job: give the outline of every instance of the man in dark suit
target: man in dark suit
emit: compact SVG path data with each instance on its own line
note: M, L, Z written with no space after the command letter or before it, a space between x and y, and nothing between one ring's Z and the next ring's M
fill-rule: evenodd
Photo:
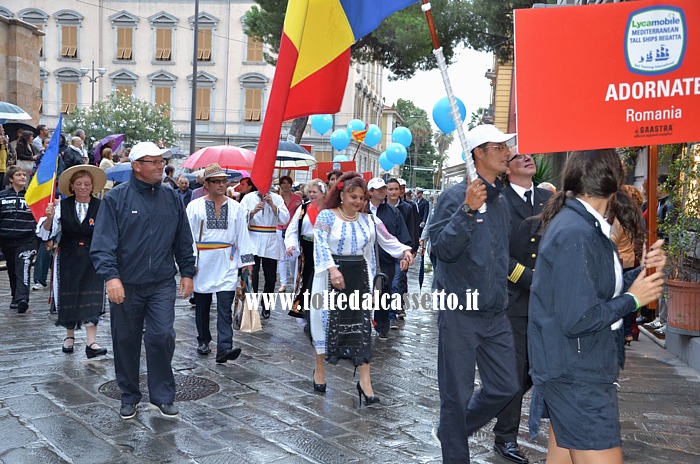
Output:
M406 244L412 247L410 248L415 257L419 244L420 236L418 228L417 213L417 207L413 202L405 201L405 186L406 182L402 179L391 178L386 182L387 186L387 202L398 209L402 216L411 238L411 242ZM393 281L392 292L403 295L408 292L407 276L407 272L399 269L398 263L395 268L395 273ZM405 309L403 306L404 301L402 298L402 309L399 311L390 310L391 329L399 329L397 318L405 319Z
M379 178L373 178L367 184L370 195L370 200L368 204L368 211L372 214L376 215L383 223L389 233L393 235L402 243L409 245L411 244L411 237L401 214L397 208L391 205L386 202L387 192L387 187L383 179ZM382 294L387 293L392 294L392 284L395 273L395 267L398 260L392 257L379 246L379 256L378 258L380 270L389 277L384 283ZM389 315L389 308L383 308L375 312L374 317L376 324L376 329L380 339L387 339L390 326Z
M423 188L417 188L415 202L417 206L419 218L418 219L420 231L422 232L427 222L430 211L430 202L423 197Z
M522 398L532 385L528 372L527 345L528 306L530 289L540 237L539 233L540 217L532 218L532 216L540 215L546 203L553 193L536 187L532 180L537 168L531 155L519 154L515 145L512 149L506 172L508 185L501 194L506 198L511 211L511 227L509 248L510 254L508 284L509 300L507 314L511 323L515 346L517 375L520 385L520 391L497 417L497 423L494 428L495 438L494 450L506 459L521 464L527 464L528 460L517 445L517 436L521 414Z

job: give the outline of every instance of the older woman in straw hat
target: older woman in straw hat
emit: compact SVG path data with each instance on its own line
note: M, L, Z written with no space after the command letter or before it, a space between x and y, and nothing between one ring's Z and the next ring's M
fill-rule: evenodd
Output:
M46 217L41 219L37 228L37 235L44 241L50 240L61 234L58 252L54 265L54 299L58 314L57 324L66 328L67 334L62 347L63 353L72 353L74 349L75 335L74 331L84 324L86 328L86 345L85 349L88 359L107 354L107 350L96 342L97 328L101 314L103 313L104 283L97 275L90 258L89 252L100 200L93 196L104 188L106 181L105 173L96 166L86 165L78 165L65 170L59 179L58 186L60 192L68 197L56 205L50 203L45 210Z

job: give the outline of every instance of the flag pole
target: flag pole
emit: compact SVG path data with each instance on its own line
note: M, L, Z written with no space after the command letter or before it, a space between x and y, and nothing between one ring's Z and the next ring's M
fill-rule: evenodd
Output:
M455 125L460 142L465 158L465 165L468 178L470 182L476 181L477 175L472 155L468 150L468 146L460 115L447 71L447 67L442 48L438 39L434 23L429 0L422 0L421 10L425 13L433 45L433 53L437 59L438 67L441 73L451 111L451 115ZM482 213L486 211L486 203L478 210Z

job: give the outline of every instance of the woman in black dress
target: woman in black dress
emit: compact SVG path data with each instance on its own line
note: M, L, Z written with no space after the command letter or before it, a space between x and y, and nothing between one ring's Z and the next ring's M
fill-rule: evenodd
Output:
M104 282L97 276L89 255L91 242L100 201L92 195L97 194L104 188L106 180L104 172L95 166L79 165L70 168L63 172L59 180L58 187L60 192L68 197L55 206L51 202L46 209L46 218L41 220L36 233L44 241L51 240L60 233L59 245L54 267L54 297L58 315L57 325L65 327L67 332L62 348L63 352L70 353L74 352L75 331L84 324L86 329L86 354L89 359L106 354L107 350L99 345L96 340L98 323L104 307Z

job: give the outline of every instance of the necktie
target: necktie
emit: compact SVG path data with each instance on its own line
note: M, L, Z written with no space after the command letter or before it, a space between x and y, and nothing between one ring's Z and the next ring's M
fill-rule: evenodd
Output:
M528 207L528 211L530 211L530 215L532 215L533 207L532 203L531 198L533 192L531 190L527 190L524 194L525 198L525 201Z

